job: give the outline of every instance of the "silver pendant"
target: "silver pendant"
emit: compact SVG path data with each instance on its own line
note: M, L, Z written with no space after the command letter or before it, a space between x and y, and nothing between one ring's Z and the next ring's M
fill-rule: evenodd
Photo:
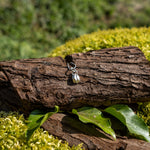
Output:
M73 83L79 83L80 82L80 78L78 74L76 73L72 73L72 79Z
M72 62L71 62L66 65L68 65L68 69L72 71L72 82L75 83L75 84L80 82L80 78L78 74L78 71L76 69L76 64ZM70 66L71 66L71 67L70 68Z

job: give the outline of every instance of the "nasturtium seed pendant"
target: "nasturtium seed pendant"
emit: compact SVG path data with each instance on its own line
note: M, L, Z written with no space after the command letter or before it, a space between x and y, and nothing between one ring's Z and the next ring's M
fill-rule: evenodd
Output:
M73 83L79 83L80 82L80 78L78 74L75 72L76 73L72 73L72 79Z
M71 62L66 65L68 65L68 69L72 71L72 82L75 83L75 84L80 82L80 78L78 74L78 71L76 69L76 64L72 62ZM71 67L70 68L70 66L71 66Z

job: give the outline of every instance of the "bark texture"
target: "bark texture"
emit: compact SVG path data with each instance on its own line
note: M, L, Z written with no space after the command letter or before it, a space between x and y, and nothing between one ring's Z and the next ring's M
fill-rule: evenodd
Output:
M98 107L104 105L109 105L119 103L134 103L139 102L150 101L150 64L145 58L141 50L136 47L124 47L122 48L117 48L103 49L95 51L91 51L86 53L80 53L69 56L65 59L60 57L50 58L31 59L0 62L0 109L7 110L18 110L26 114L35 109L40 108L52 108L56 105L60 106L62 110L70 110L73 108L77 108L86 105L94 106ZM66 61L70 61L68 58L75 62L81 82L77 84L73 84L71 78L71 71L68 71Z
M70 146L77 145L81 143L83 143L83 147L87 150L149 150L150 148L150 143L145 142L141 140L133 139L128 139L125 137L118 136L116 141L113 140L107 135L100 130L94 127L93 125L87 124L86 125L82 123L77 119L66 114L58 113L60 114L55 114L48 119L43 125L42 127L50 133L64 140L68 141Z

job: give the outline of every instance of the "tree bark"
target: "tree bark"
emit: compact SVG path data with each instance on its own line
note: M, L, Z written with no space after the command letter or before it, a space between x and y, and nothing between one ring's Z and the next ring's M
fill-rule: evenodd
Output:
M98 107L103 105L106 106L118 103L134 103L141 102L150 101L150 63L146 60L144 55L141 50L136 47L125 47L121 48L115 48L103 49L95 51L90 51L86 53L82 53L74 54L70 56L66 57L66 60L60 57L19 60L0 62L0 109L13 110L18 110L26 114L35 109L44 108L52 108L56 105L60 106L62 110L69 110L87 105ZM81 80L78 84L74 84L71 79L71 71L68 70L67 66L66 61L72 61L67 58L71 58L77 66L77 70Z
M126 137L121 136L117 136L117 140L115 141L109 136L104 133L99 129L90 124L84 124L77 119L76 117L72 117L69 115L61 113L57 113L59 114L55 114L48 119L42 126L47 131L55 136L59 137L59 138L68 142L70 146L77 145L81 143L83 143L83 148L87 150L149 150L150 148L150 143L140 140L131 138L129 139Z

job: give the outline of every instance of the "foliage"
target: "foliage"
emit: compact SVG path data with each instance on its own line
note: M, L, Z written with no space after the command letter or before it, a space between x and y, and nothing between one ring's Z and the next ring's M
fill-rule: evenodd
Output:
M24 58L45 57L53 49L57 46L65 42L74 38L78 37L83 34L92 32L98 29L105 29L119 27L131 27L135 26L137 27L146 26L150 25L149 15L150 15L150 0L107 0L103 1L101 0L97 1L91 0L65 0L67 1L59 0L0 0L0 42L0 60L6 60Z
M3 150L29 150L34 149L32 150L40 149L44 150L48 149L51 150L55 149L62 150L81 150L82 145L75 146L71 147L69 147L67 142L65 142L65 143L60 140L59 140L51 135L49 135L47 131L43 131L42 129L38 128L34 133L30 140L27 142L25 137L25 133L27 130L27 124L26 126L27 121L24 119L23 115L21 115L15 112L11 112L7 113L2 111L0 113L0 149Z
M28 129L26 133L27 140L29 140L33 134L35 130L39 128L49 117L55 113L57 113L59 111L59 107L57 106L55 106L55 110L53 111L47 111L35 110L31 112L29 117L28 120L29 122L27 126L28 126Z
M143 140L150 142L150 137L148 128L144 121L140 118L133 112L131 108L130 108L126 105L121 104L117 104L117 105L110 106L105 109L104 112L106 112L110 114L116 118L126 126L128 130L130 135ZM74 109L71 111L75 114L78 115L80 121L81 121L84 123L91 123L99 127L105 132L111 135L115 140L116 136L114 131L111 127L111 124L114 123L110 121L111 117L110 115L110 119L104 117L101 111L95 108L89 107L83 107L76 110Z
M80 121L82 121L84 123L91 123L97 126L102 129L102 130L108 134L110 134L115 140L116 138L116 136L114 131L111 127L111 123L109 118L105 118L102 113L101 111L96 108L88 107L84 107L77 109L78 110L74 109L72 111L73 113L77 115L78 115Z
M114 105L109 107L105 109L105 113L106 112L112 115L122 122L128 129L130 134L140 139L142 139L148 142L150 142L149 130L148 128L142 119L137 116L132 110L132 109L127 106L128 105L116 104L118 105Z
M110 114L116 118L124 124L127 128L130 134L131 135L137 138L150 142L150 138L149 131L147 126L142 119L137 116L132 110L131 108L130 108L126 105L121 104L117 104L106 108L104 111ZM72 109L72 113L77 115L78 116L80 121L84 123L90 123L95 125L102 129L104 132L110 135L116 140L116 135L114 131L111 127L111 123L110 118L108 118L104 117L102 113L99 109L91 107L81 107L83 108L76 109ZM36 130L50 117L47 116L50 116L55 113L58 112L58 106L55 106L55 112L48 112L50 113L41 110L41 111L36 110L32 112L31 113L28 120L29 121L28 130L33 130L29 133L29 137L31 137L31 136L34 132Z

